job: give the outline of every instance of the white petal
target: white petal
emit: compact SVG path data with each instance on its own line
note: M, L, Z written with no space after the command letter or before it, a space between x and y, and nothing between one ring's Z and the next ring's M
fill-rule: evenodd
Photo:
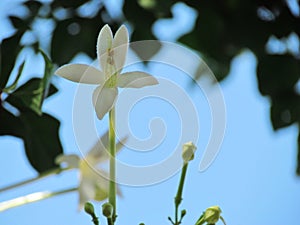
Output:
M87 201L93 200L96 192L94 184L93 176L92 178L82 175L81 180L80 182L78 192L79 190L79 200L80 208L82 208Z
M81 177L80 185L79 188L80 200L80 204L90 200L96 200L100 201L105 199L108 195L109 181L105 178L108 178L108 174L104 171L96 168L89 164L85 161L82 161L80 165Z
M100 120L104 117L106 113L110 111L114 105L115 102L118 94L118 92L117 88L108 88L104 86L100 86L96 88L93 94L93 102L96 112L97 116Z
M148 74L143 72L136 71L134 72L129 72L122 74L118 76L117 86L124 88L140 88L146 86L154 85L158 84L158 83L157 79L152 76Z
M102 84L104 81L104 74L99 70L91 66L83 64L68 64L58 68L55 72L55 74L74 82L90 84Z
M104 171L102 170L95 170L97 171L97 175L98 176L94 177L95 183L95 194L94 199L98 201L102 201L106 199L108 197L109 189L109 182L107 178L110 176Z
M116 68L117 71L121 70L124 66L128 49L128 42L129 40L127 28L123 25L118 29L114 37L112 46L113 50L113 57Z
M100 64L103 71L105 71L105 66L107 62L108 52L107 50L112 48L113 37L112 32L109 26L107 25L105 25L101 30L99 33L99 35L97 41L97 56Z
M86 160L90 162L91 164L95 165L102 161L108 159L108 132L106 132L95 144L88 152L86 156L85 155Z
M108 136L108 132L106 132L96 143L92 148L87 154L85 158L90 164L95 165L96 165L109 159L109 155ZM124 143L127 141L128 137L127 137L120 139L120 142L117 142L116 147L116 151L119 152L124 146L123 142Z
M69 154L71 155L60 155L56 157L55 162L56 164L60 165L65 163L66 165L67 163L67 167L72 168L79 168L79 165L80 159L77 155L73 154Z

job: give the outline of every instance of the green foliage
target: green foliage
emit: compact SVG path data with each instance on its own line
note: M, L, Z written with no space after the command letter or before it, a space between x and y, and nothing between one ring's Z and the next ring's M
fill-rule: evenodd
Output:
M0 47L1 47L1 54L0 81L0 89L2 89L6 87L11 72L14 67L16 60L17 56L22 48L19 44L21 38L23 34L22 32L17 32L15 35L10 37L3 40Z
M44 74L42 78L32 78L24 84L15 89L24 67L24 63L22 63L14 82L8 87L1 89L9 95L3 100L0 98L1 102L0 109L0 135L11 135L23 139L27 158L34 169L41 173L57 166L54 162L55 157L63 152L61 143L58 134L60 122L51 116L42 112L42 104L45 98L55 94L57 90L54 85L50 85L51 73L53 67L48 57L41 51L45 64ZM7 103L14 107L19 112L13 113L8 110L11 108L4 108Z
M58 23L54 31L53 36L51 49L52 49L51 53L52 59L60 65L68 63L78 52L85 51L90 57L95 58L95 45L97 36L99 29L103 24L99 23L95 23L94 19L84 19L76 16L72 18L61 21ZM101 21L101 18L96 17L95 20Z
M17 108L22 112L27 112L25 111L31 110L39 115L43 115L41 110L43 101L45 97L48 93L51 75L52 68L52 64L46 55L42 53L45 63L45 68L44 75L42 79L37 78L33 78L10 94L6 99L7 102L11 104ZM51 94L55 93L56 91L54 86L51 86ZM20 76L18 73L18 77Z
M48 114L44 113L40 116L33 112L29 111L20 115L20 119L24 125L23 138L27 157L34 169L41 173L57 166L55 163L55 158L63 152L58 133L60 122L56 119Z
M0 135L9 135L21 138L23 133L24 127L24 126L19 117L16 116L10 112L1 105L0 106L0 121L1 119L0 128Z
M54 29L50 47L53 62L60 65L68 62L80 51L95 59L95 50L94 46L97 33L102 25L108 23L114 31L121 23L128 22L133 29L131 40L135 41L151 39L156 39L151 30L153 23L162 18L172 18L171 8L177 3L183 3L195 10L198 14L194 28L188 33L179 38L178 41L200 52L206 62L219 80L225 79L230 69L231 60L244 49L250 49L255 55L258 61L257 74L259 90L262 94L271 98L270 119L275 130L285 127L295 123L300 124L300 100L299 93L295 91L295 84L300 79L299 64L299 55L286 51L275 55L265 50L270 37L275 37L279 39L288 37L292 32L300 37L300 17L292 14L285 1L259 1L243 0L219 1L169 0L165 1L151 0L124 1L123 10L123 15L111 16L104 4L95 4L95 13L88 15L81 15L77 10L84 5L90 3L90 0L70 1L55 0L50 3L34 1L27 1L22 4L30 12L23 18L10 16L10 20L17 31L11 36L2 41L1 46L0 89L5 88L19 52L23 47L20 41L25 32L31 30L33 21L39 18L51 20L56 24ZM10 97L11 102L23 109L32 104L17 95L17 92ZM133 48L142 59L148 59L158 51L160 46L148 51L148 55L141 55L137 48ZM40 98L37 104L33 107L37 113L42 113L38 110L44 98ZM65 10L66 16L59 17L54 13L58 10ZM37 41L30 46L37 49L41 44ZM11 133L17 133L11 128ZM46 7L51 10L42 10ZM28 91L29 86L24 88ZM298 165L300 170L300 159Z

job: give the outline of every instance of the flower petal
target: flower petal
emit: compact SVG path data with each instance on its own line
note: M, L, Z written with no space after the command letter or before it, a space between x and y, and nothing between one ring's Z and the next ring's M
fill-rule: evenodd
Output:
M146 86L154 85L158 84L158 83L157 79L152 76L148 74L143 72L136 71L134 72L130 72L124 73L118 76L117 86L124 88L140 88Z
M97 117L101 120L107 112L109 112L112 108L113 107L117 97L118 93L118 92L117 88L108 88L103 85L96 88L93 94L93 103L96 111Z
M96 143L87 154L85 157L86 160L92 165L96 165L109 159L108 140L108 132L106 132ZM127 137L120 139L120 142L117 142L116 147L117 154L124 146L123 142L124 143L127 141L128 137Z
M78 191L79 191L79 207L82 208L83 208L84 204L88 201L93 200L96 192L95 188L94 183L93 177L91 178L87 176L81 175L81 178Z
M89 163L93 165L97 165L98 163L107 159L108 159L108 132L106 132L95 144L88 152L85 157L85 158Z
M107 175L105 171L97 169L84 160L83 159L80 163L80 167L81 177L79 188L80 200L80 205L84 204L87 201L92 200L96 200L100 201L105 199L108 195L108 189L109 187L108 180L104 178L109 176Z
M117 31L114 37L112 45L113 51L113 55L115 66L117 71L120 71L124 66L128 49L128 40L129 42L128 31L127 29L123 24Z
M76 155L75 154L65 155L62 154L62 155L57 156L55 160L55 163L59 165L64 164L64 163L67 164L67 167L72 168L79 168L79 166L80 158Z
M55 74L74 82L80 83L93 84L103 84L104 82L104 74L99 70L91 66L83 64L68 64L58 68L55 72Z
M98 201L102 201L106 199L108 197L109 189L109 182L107 178L110 176L104 171L102 170L97 170L97 176L94 178L95 182L95 194L94 199Z
M108 53L108 49L111 49L112 47L113 37L112 32L109 26L110 25L105 25L101 30L99 33L97 41L97 56L100 64L103 71L105 71L105 66L107 62Z

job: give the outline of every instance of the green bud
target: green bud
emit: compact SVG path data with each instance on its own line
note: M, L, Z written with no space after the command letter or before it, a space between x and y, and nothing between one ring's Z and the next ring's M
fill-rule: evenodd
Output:
M221 212L221 209L217 206L213 206L206 209L205 214L204 216L207 223L215 223L219 220Z
M104 203L102 206L102 214L107 218L112 218L113 214L113 207L110 203L106 202L108 203Z
M183 218L186 214L186 210L184 209L185 210L181 210L181 218Z
M89 202L86 202L84 206L84 209L86 213L92 216L96 215L95 214L94 210L94 206Z
M206 210L201 216L197 222L196 225L201 225L205 223L209 224L213 224L217 223L220 218L225 225L225 222L223 218L221 216L221 212L222 212L219 206L213 206L206 209Z
M183 145L182 156L183 159L185 163L186 162L190 161L194 159L194 153L196 150L197 149L195 145L191 142L188 142Z

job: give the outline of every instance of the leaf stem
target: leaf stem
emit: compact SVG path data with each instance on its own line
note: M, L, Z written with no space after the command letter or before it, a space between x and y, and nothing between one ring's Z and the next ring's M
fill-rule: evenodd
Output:
M180 180L177 193L174 200L175 206L175 225L179 225L181 222L178 217L178 209L180 204L182 200L182 195L184 184L185 179L188 166L188 162L184 162L184 164L182 168Z
M112 108L110 112L109 113L109 140L110 160L110 168L109 172L110 176L109 189L109 202L113 207L112 223L111 224L113 225L116 219L116 182L115 184L116 178L116 164L115 160L116 150L115 131L115 108Z
M51 169L42 173L41 173L37 176L33 178L23 181L7 186L0 189L0 193L5 191L9 190L25 185L33 182L44 178L49 176L59 174L64 171L66 171L71 169L73 168L62 168L58 167L58 168Z
M54 192L47 191L41 192L37 192L20 197L16 198L6 201L0 203L0 212L16 207L31 203L39 201L52 197L64 194L71 192L77 191L78 190L77 186L76 188L72 188Z

